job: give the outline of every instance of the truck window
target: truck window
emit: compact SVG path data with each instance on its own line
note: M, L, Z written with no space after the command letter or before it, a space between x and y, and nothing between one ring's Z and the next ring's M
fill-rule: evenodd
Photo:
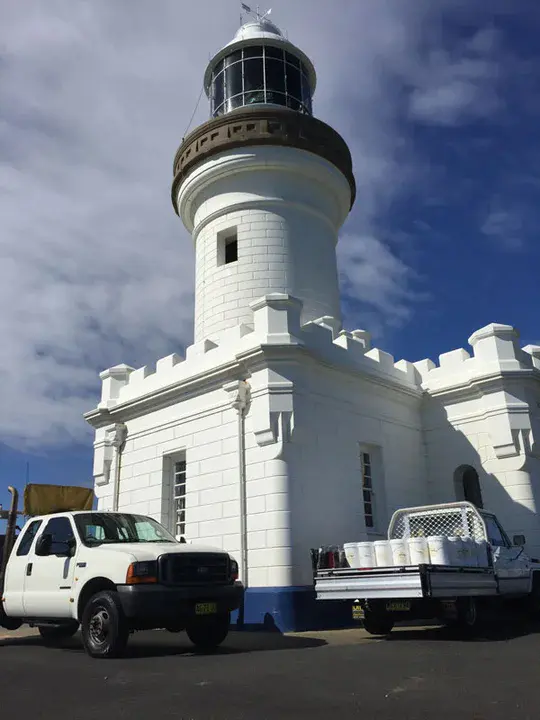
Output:
M74 539L74 532L71 523L67 517L57 517L51 519L45 528L44 533L50 533L52 537L52 541L51 545L50 554L54 555L65 550L65 544L69 541Z
M93 512L91 513L76 513L75 518L75 524L80 537L83 543L90 547L106 543L154 542L169 542L176 543L175 539L161 524L149 517L131 514L117 513L107 513Z
M18 547L16 553L17 556L25 556L29 553L34 539L39 528L42 523L41 519L31 522L24 534Z
M484 519L486 526L488 536L488 540L490 544L496 547L507 547L508 544L504 535L497 521L492 516L488 516L484 515Z

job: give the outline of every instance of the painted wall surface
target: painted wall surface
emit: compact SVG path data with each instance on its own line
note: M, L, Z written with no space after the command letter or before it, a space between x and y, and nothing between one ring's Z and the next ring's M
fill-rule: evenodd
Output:
M419 413L420 398L397 390L393 393L386 388L348 374L344 374L314 362L310 362L297 368L294 384L295 426L291 442L286 448L290 471L291 518L294 568L293 585L307 585L311 582L310 547L384 537L390 516L398 506L425 503L427 498L426 472ZM360 451L368 451L371 457L375 506L375 529L365 527Z

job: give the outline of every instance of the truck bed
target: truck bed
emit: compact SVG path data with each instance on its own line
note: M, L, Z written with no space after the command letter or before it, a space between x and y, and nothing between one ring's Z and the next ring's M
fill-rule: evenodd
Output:
M492 568L481 568L423 565L367 569L342 569L318 570L315 576L315 588L317 600L427 598L443 598L473 596L493 596L499 593L497 578Z

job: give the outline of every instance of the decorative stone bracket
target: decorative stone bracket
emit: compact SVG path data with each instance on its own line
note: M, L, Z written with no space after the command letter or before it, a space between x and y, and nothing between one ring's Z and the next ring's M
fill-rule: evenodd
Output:
M115 449L121 448L125 443L127 435L127 428L122 422L103 430L102 437L94 443L94 458L93 473L96 485L101 486L106 485L110 482L111 476L111 469L113 464L115 453Z
M246 415L249 413L251 402L251 388L249 383L244 380L235 380L224 385L223 388L229 395L232 408L240 414Z
M267 448L273 447L272 457L277 458L281 456L284 444L290 442L294 428L293 387L293 383L285 380L270 380L267 384L252 391L252 408L251 412L252 428L258 447Z

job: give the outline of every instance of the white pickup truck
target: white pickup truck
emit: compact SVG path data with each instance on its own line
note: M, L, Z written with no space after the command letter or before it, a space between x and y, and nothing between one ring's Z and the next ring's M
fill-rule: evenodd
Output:
M375 548L371 564L348 562L344 549L336 546L312 550L315 589L317 600L351 600L353 619L363 621L365 630L374 635L387 635L398 620L439 620L446 624L470 631L476 629L488 618L497 617L500 611L512 608L516 611L527 609L536 617L540 616L540 561L530 557L524 552L525 538L520 534L511 542L495 515L478 509L468 501L401 509L394 513L388 528L388 540L375 544L386 545L386 562L377 563ZM424 559L420 563L407 558L407 545L423 545ZM441 547L445 542L449 553L441 562ZM459 554L450 555L457 547L466 548ZM471 546L473 550L466 561L464 554ZM401 557L395 552L396 548L405 553Z
M180 543L160 524L149 517L134 514L84 511L58 513L29 519L15 541L0 578L0 626L14 631L24 623L37 627L45 641L54 643L74 635L80 627L85 648L89 655L97 658L116 657L123 654L131 631L158 628L179 632L185 629L191 641L198 647L209 650L218 646L228 635L231 612L241 606L245 587L238 580L238 564L229 554L221 550Z

